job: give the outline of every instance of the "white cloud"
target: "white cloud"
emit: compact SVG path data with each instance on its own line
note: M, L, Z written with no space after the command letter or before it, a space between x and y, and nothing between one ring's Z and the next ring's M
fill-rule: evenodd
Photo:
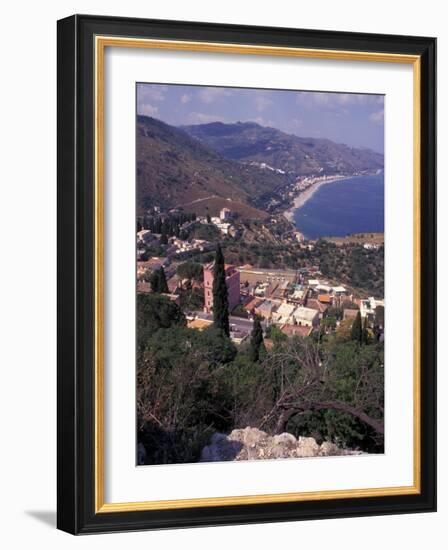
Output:
M381 125L384 123L384 109L381 109L381 110L374 112L370 114L369 119L372 123L376 124Z
M184 104L188 103L191 99L191 96L188 94L183 94L180 99L181 103Z
M339 109L344 106L359 105L359 106L368 105L383 105L383 95L362 94L331 92L298 92L296 98L297 105L306 106L313 106L324 107L332 110Z
M158 108L148 103L144 103L146 104L140 104L138 108L138 114L143 115L154 117L158 115Z
M168 90L168 86L164 85L138 84L137 87L137 98L140 103L153 102L153 101L160 102L165 100L165 95Z
M202 89L198 92L198 96L201 102L208 104L212 103L225 97L228 97L232 95L232 91L225 88L213 87L207 87Z

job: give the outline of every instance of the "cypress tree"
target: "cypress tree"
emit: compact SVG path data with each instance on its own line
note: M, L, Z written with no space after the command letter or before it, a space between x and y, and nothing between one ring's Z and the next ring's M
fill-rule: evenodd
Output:
M162 267L158 270L159 276L159 291L157 292L164 293L169 293L169 289L167 283L165 272L163 267Z
M159 292L159 270L156 270L151 273L149 280L152 292L157 293Z
M266 351L264 346L263 333L261 324L260 320L258 316L256 316L254 321L254 325L251 334L249 352L249 357L251 361L255 362L259 361L260 357L260 351L262 355Z
M368 326L368 322L367 315L366 315L363 326L362 335L362 343L364 344L368 344L369 339Z
M151 286L151 290L155 293L169 293L166 277L163 267L154 271L151 275L149 281Z
M162 227L162 231L160 239L160 244L163 245L167 245L168 243L168 238L166 232L165 227Z
M228 292L225 275L225 266L224 257L219 243L218 242L215 259L213 283L213 324L215 328L223 330L226 335L230 336L229 321Z
M361 316L359 310L352 325L351 330L351 339L361 344L362 343L363 335L363 330Z

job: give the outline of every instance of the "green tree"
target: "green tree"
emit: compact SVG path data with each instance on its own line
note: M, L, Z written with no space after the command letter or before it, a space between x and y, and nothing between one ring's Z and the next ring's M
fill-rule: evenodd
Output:
M228 337L230 333L229 324L228 288L227 290L225 271L225 265L224 258L220 244L218 243L216 250L214 267L213 290L213 323L215 328L223 330Z
M166 297L156 294L137 293L137 341L139 350L145 346L149 338L157 331L161 328L169 328L175 326L186 326L186 320L184 315L178 305L171 301Z
M362 343L364 344L368 344L369 342L369 336L368 323L368 319L367 314L364 319L364 321L362 333Z
M163 267L156 270L150 275L149 280L151 288L154 293L169 293L166 277Z
M260 320L258 316L256 316L254 321L254 325L251 334L249 350L249 357L253 362L257 362L260 358L260 354L263 356L266 352L264 344L262 327Z
M163 266L158 270L159 272L159 292L162 293L169 293L169 290L166 278L165 272Z
M165 231L163 231L160 238L160 244L163 245L167 245L168 243L168 239L167 235Z
M358 342L360 344L362 343L363 337L363 330L361 316L360 312L358 312L352 325L351 332L351 339Z

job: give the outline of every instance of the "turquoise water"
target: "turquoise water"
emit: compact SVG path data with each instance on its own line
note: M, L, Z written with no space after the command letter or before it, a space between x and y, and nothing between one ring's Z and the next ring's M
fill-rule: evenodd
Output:
M332 182L322 186L315 193L303 206L294 212L294 222L298 230L302 232L307 238L312 239L327 236L344 236L355 233L372 232L384 232L384 173L374 175L353 177L345 180Z

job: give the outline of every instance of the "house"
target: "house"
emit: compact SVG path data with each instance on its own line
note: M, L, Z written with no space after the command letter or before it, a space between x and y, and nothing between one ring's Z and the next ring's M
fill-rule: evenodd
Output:
M344 288L346 287L340 286L333 286L332 289L334 295L339 297L342 296L348 296L349 293L347 289Z
M240 328L237 329L231 326L230 327L230 337L233 342L238 345L245 341L249 336L251 331L249 330L244 330Z
M141 279L150 272L161 268L162 267L166 267L169 261L168 258L160 257L153 257L146 261L137 261L137 279Z
M313 329L312 327L306 326L294 325L288 324L284 324L280 329L286 336L291 337L295 336L306 337L310 335Z
M279 324L285 324L290 322L292 314L296 308L294 304L282 303L275 312L272 313L272 318L274 323Z
M319 322L319 313L314 309L306 307L299 307L294 310L292 317L294 324L300 326L304 326L311 327L316 326Z
M322 303L315 299L307 299L306 304L305 304L307 308L313 309L318 312L319 316L321 319L328 308L328 306L327 305Z
M244 308L247 312L252 313L252 312L256 310L254 309L262 303L262 300L259 298L249 298L249 301L243 305Z
M315 286L315 290L319 293L317 294L328 294L332 291L332 287L328 286L330 285L323 284L319 284Z
M143 229L137 232L137 243L147 243L156 239L156 238L152 232L148 230L144 229Z
M255 314L267 320L271 319L274 306L273 302L269 300L266 300L256 305L254 309L255 310Z
M226 284L228 292L228 297L229 311L235 308L240 302L240 273L236 267L227 263L225 266L225 272ZM214 269L214 263L203 265L204 281L204 308L205 312L211 312L213 308L213 291Z
M220 219L223 221L227 221L231 219L232 217L232 211L228 208L225 207L221 209L220 214Z
M329 306L332 305L333 299L329 294L319 294L317 299L320 303L325 304Z
M378 300L373 297L369 297L368 299L362 300L360 302L360 310L362 319L368 315L373 316L375 313L375 309L379 306L384 307L384 300Z

